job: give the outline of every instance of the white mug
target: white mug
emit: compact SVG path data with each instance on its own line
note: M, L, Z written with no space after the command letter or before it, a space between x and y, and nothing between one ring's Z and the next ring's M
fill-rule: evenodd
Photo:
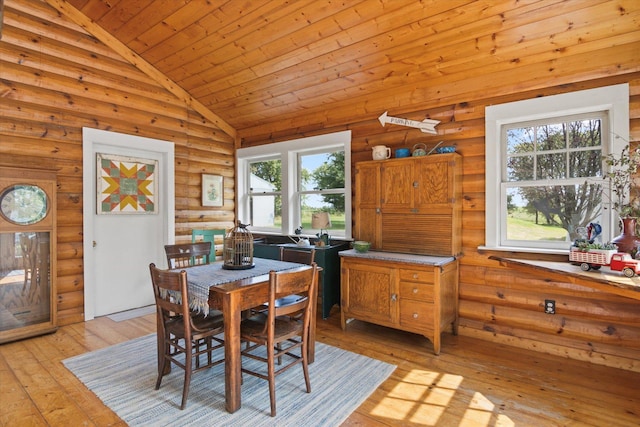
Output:
M373 154L373 159L376 160L382 160L387 159L391 157L391 152L390 148L383 145L378 145L373 147L372 146Z

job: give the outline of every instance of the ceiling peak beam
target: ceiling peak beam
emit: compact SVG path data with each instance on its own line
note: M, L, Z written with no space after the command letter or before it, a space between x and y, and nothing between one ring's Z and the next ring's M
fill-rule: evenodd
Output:
M113 36L77 9L64 0L45 0L48 4L80 26L103 43L108 46L137 68L185 103L187 105L212 122L229 135L236 139L237 131L230 125L204 105L194 98L185 90Z

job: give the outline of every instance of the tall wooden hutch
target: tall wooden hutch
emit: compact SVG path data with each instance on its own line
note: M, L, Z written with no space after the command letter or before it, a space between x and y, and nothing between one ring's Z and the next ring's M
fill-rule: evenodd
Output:
M440 333L449 327L457 334L458 304L458 262L456 258L461 253L461 177L462 157L455 153L428 156L361 162L355 166L355 195L354 202L355 224L354 234L357 239L372 242L371 252L361 254L351 251L341 252L341 302L342 328L346 329L347 322L353 318L421 334L433 342L436 355L440 353Z

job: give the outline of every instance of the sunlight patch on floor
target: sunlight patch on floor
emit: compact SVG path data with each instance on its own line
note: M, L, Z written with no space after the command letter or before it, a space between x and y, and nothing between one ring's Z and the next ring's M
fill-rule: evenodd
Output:
M423 370L412 370L398 383L393 388L381 402L371 411L372 415L393 419L393 420L410 422L414 425L431 426L437 425L463 383L464 378L462 376ZM468 407L457 425L461 427L466 426L490 426L511 427L515 424L506 416L494 413L497 406L481 393L475 392L470 400L458 397L458 404L464 404L468 400Z

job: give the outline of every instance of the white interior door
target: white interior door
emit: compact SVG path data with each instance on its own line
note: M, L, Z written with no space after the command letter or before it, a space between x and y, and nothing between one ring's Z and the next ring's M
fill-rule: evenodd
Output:
M174 242L174 158L173 144L169 142L116 133L83 128L84 180L84 261L85 319L101 316L153 304L154 300L148 266L152 261L161 267L166 265L163 245ZM156 214L97 214L96 192L97 180L97 153L158 161L156 176L157 183Z

